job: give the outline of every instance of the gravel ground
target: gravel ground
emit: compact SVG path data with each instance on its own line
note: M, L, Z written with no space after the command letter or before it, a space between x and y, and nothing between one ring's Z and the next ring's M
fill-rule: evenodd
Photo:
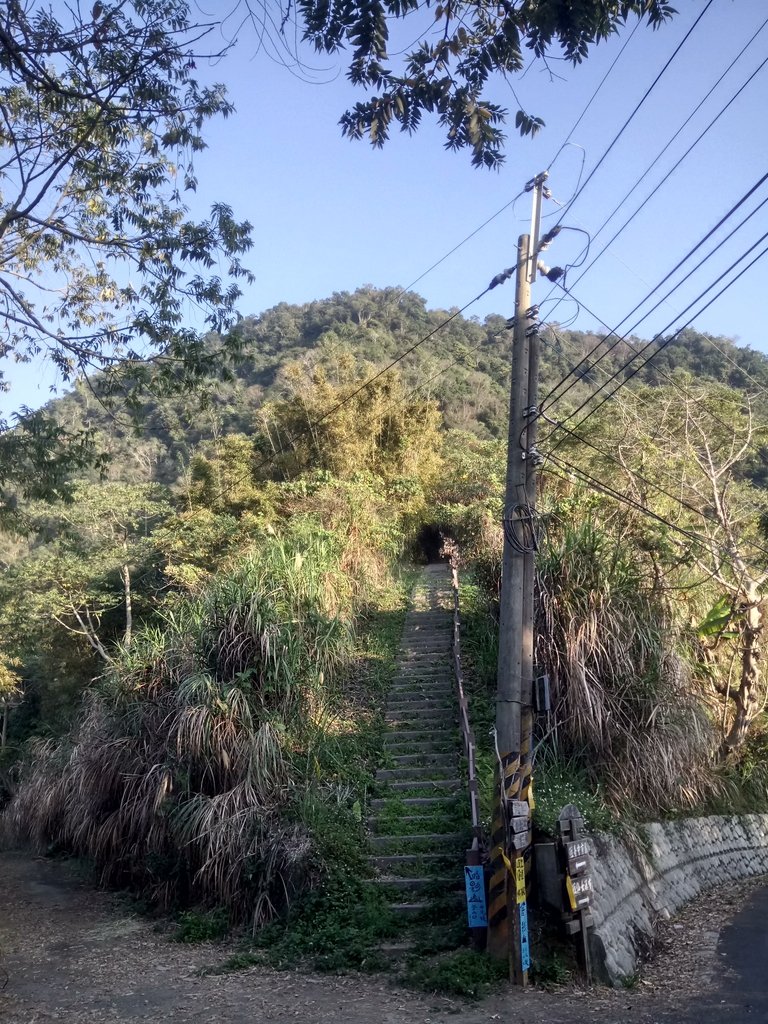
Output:
M119 1024L123 1022L240 1024L300 1019L307 1024L330 1021L339 1024L446 1024L459 1016L468 1024L503 1020L504 1024L656 1024L688 1020L687 1008L696 998L717 1005L721 968L716 940L720 930L764 880L739 884L692 907L675 920L664 924L633 989L622 990L563 988L553 992L508 989L477 1005L398 988L384 977L356 976L332 977L255 968L229 975L200 975L200 969L225 959L229 948L221 945L180 946L172 943L149 922L132 914L111 895L95 891L66 864L9 853L0 855L0 987L0 1021L4 1024Z

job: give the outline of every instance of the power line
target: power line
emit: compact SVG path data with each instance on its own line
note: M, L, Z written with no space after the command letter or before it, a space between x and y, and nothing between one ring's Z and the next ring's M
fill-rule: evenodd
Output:
M582 418L576 426L579 426L600 409L605 402L611 397L676 338L703 312L708 308L744 274L768 253L767 246L758 255L687 321L670 336L658 342L660 335L648 342L610 376L597 392L602 391L648 349L655 345L658 347L642 362L633 369L617 386L613 392L606 393L602 400ZM684 310L682 315L722 281L749 253L768 237L768 231L735 261ZM571 419L581 411L596 395L594 393L567 417ZM711 413L712 418L726 426L715 414ZM599 320L593 312L584 306L590 314ZM678 384L672 377L673 383Z
M575 440L591 449L603 458L619 467L632 479L654 489L682 508L715 525L720 525L717 519L678 496L665 489L662 485L650 479L638 471L628 467L621 460L587 438L577 433L563 424L545 417L550 424L556 429L564 432ZM747 546L768 559L768 550L753 541L746 541ZM751 507L757 512L762 512L761 508L750 503ZM552 453L545 457L550 458Z
M523 189L490 216L411 282L400 289L397 297L402 296L427 276L455 253L482 230L518 201L526 191ZM567 146L572 135L583 119L624 52L639 26L639 19L614 59L549 164L550 169L566 146ZM621 134L652 90L659 79L676 55L705 12L705 8L649 89L619 133ZM577 186L577 190L565 206L566 210L576 199L583 189ZM708 7L714 0L709 0ZM590 173L591 177L597 167ZM607 155L607 151L601 161Z
M768 56L758 66L673 165L629 217L582 271L574 283L577 284L592 268L658 192L670 179L695 148L765 66L768 62ZM591 237L592 243L598 237L660 159L743 54L768 23L767 18L683 123L671 137L653 160ZM554 308L562 302L562 297Z
M712 544L711 539L699 534L695 531L685 529L656 513L635 499L614 488L583 470L555 456L549 456L548 460L568 475L576 476L591 489L629 507L691 541L704 544L712 553ZM722 550L718 545L718 551L721 557L717 570L726 563L737 575L743 575L739 569L729 558L725 557ZM756 570L761 576L763 570Z
M569 377L579 370L612 335L618 339L610 346L596 362L600 361L622 341L626 339L675 289L671 291L640 319L623 335L619 337L617 333L620 327L647 302L649 298L673 276L748 200L768 179L767 172L734 204L730 208L718 221L633 308L613 329L607 325L572 294L571 290L558 281L556 285L577 302L610 332L607 338L601 339L564 378L555 385L543 400L545 402L567 381ZM561 398L570 388L556 397ZM688 310L684 310L682 314L677 314L676 319ZM748 217L741 223L746 223ZM757 211L753 210L751 216Z
M466 236L451 249L409 284L399 291L398 298L404 294L440 265L460 248L470 240L489 224L518 201L525 193L525 187L519 193L506 203L475 229Z
M377 380L425 343L494 288L508 280L514 272L514 268L509 268L495 276L487 287L463 306L456 310L430 331L375 373L342 399L337 402L317 419L289 439L292 443L312 432L320 424L368 388ZM281 447L253 468L253 474L276 459L278 455L286 454L285 448Z
M720 245L729 240L754 216L768 203L768 196L735 226L722 242L705 256L637 322L633 326L628 333L634 332L641 322L657 309L716 253ZM726 352L710 337L703 335L704 340L720 354L723 358L755 384L759 393L766 393L766 387L758 381ZM589 367L590 371L597 368L605 357L616 347L622 339L617 336L617 341L610 345ZM552 401L559 401L576 385L576 377L573 382ZM586 359L608 339L603 339L578 364L577 369L584 363ZM676 381L663 368L659 373L676 385ZM601 371L609 376L608 371L601 367ZM564 383L567 377L559 383ZM683 315L678 312L677 316Z
M714 0L708 0L706 5L654 79L588 175L586 179L562 212L561 221L567 211L578 199L608 156L627 128L646 101L711 6Z
M616 65L634 36L641 23L641 19L639 17L637 22L616 56L579 115L552 159L548 163L547 170L550 171L560 155L561 152L565 149L577 128L587 113L606 81L613 71Z

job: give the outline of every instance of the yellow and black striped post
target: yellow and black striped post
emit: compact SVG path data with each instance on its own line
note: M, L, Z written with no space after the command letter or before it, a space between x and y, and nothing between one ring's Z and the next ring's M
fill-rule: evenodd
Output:
M488 936L488 953L499 958L508 958L510 949L509 890L515 886L509 872L509 832L507 820L507 802L517 798L520 778L520 756L516 751L500 755L496 773L496 790L491 834L490 877L488 908L489 931Z

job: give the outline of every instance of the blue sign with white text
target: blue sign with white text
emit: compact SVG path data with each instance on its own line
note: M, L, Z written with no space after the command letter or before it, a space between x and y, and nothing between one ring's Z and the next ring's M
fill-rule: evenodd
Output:
M465 878L468 924L471 928L488 926L483 867L479 865L467 865L465 869Z
M530 951L528 927L527 903L524 902L519 905L520 942L521 950L521 970L524 972L530 970Z

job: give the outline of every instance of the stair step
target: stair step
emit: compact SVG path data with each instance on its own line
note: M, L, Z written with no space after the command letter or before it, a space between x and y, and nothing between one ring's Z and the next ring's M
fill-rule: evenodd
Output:
M415 778L401 781L387 781L387 785L388 789L396 791L412 789L440 790L457 791L462 785L461 780L456 778L440 779L421 779Z
M445 664L438 664L434 662L434 658L422 663L415 664L410 662L403 661L398 664L396 679L405 676L408 680L414 677L422 677L426 679L445 678L453 678L453 672L452 667L446 659Z
M389 769L381 769L376 772L376 781L395 780L406 780L411 779L417 781L434 779L435 773L441 770L440 766L427 766L409 767L406 766ZM442 771L446 771L455 770L455 765L448 764L443 767Z
M457 717L450 708L441 713L437 710L429 709L385 712L385 722L390 729L396 724L429 728L443 728L450 729Z
M456 819L456 807L446 803L442 808L435 809L425 808L423 812L402 816L392 821L382 820L372 817L366 818L366 825L373 838L379 836L383 838L390 838L394 833L386 831L387 827L406 829L411 826L414 830L414 835L423 834L431 829L446 830L445 835L461 826ZM418 812L419 807L414 807L410 810Z
M459 755L458 746L451 738L451 742L446 741L441 743L429 742L425 744L394 744L387 744L385 748L386 753L395 763L399 763L398 759L402 757L411 757L424 759L423 763L427 764L432 763L428 758L450 758L452 764L457 764Z
M410 746L416 745L406 742L410 740L416 741L423 740L425 730L394 730L389 733L392 742ZM388 743L386 749L391 750L392 746ZM451 730L446 730L447 734Z
M394 903L390 904L390 909L396 913L403 916L415 916L430 910L430 904L425 901L415 901L413 902L408 902Z
M387 711L392 712L425 709L439 709L453 706L450 692L434 695L426 695L418 693L413 693L408 697L404 694L394 701L390 701L387 706Z
M425 863L431 864L450 861L459 862L459 857L455 855L434 853L422 853L382 855L370 856L367 859L370 864L380 870L388 868Z
M436 808L449 806L455 803L454 794L429 797L422 796L412 797L402 797L401 801L403 805L414 808L419 807L431 807ZM377 809L384 808L391 805L391 797L389 798L375 798L370 801L370 805L372 809Z
M405 917L417 917L422 914L428 914L431 920L434 916L434 905L428 901L415 899L398 902L394 902L390 903L390 909L399 915ZM457 895L455 899L450 901L453 906L453 913L456 915L463 912L463 898ZM441 899L442 904L445 900L445 895ZM449 908L443 907L444 911Z
M391 845L401 845L421 843L431 843L435 845L446 844L457 844L465 838L465 834L460 832L432 833L427 832L408 835L377 835L369 837L370 844L377 849L381 849Z
M388 692L390 698L402 699L409 694L417 694L421 696L453 695L453 679L425 679L421 681L417 679L407 678L393 682Z
M411 765L416 766L417 762L422 761L428 762L428 765L438 767L447 767L456 765L457 758L456 754L427 752L423 753L415 753L396 755L390 759L395 765L405 767Z
M457 879L450 876L404 877L389 876L376 879L376 883L380 888L396 890L416 891L428 889L437 890L441 885L447 888L456 886Z

